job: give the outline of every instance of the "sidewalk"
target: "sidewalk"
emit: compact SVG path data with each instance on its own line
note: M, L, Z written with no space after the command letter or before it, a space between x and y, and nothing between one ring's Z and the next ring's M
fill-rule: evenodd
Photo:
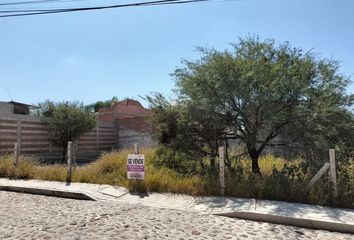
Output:
M150 193L145 196L130 194L126 188L107 185L103 185L80 183L72 183L68 185L62 182L43 181L33 180L11 180L0 178L0 190L20 192L78 199L98 201L113 201L154 207L175 209L180 210L240 218L257 221L262 221L280 224L291 225L302 227L350 233L354 234L354 209L339 209L305 204L291 203L284 202L226 197L194 197L186 195L174 194Z

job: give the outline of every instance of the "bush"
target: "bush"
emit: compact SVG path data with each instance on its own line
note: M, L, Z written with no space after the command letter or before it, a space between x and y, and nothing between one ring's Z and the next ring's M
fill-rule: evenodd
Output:
M161 146L157 149L153 163L155 167L164 167L172 169L180 173L185 174L195 174L201 171L200 166L198 168L198 161L196 157L191 154L187 154L187 153L182 151L178 151L162 146Z
M7 177L11 179L29 179L34 177L35 169L35 161L32 160L28 158L21 158L19 159L19 163L17 167L15 167L14 162L14 157L9 155L2 157L0 163L0 176L3 177Z
M332 188L327 174L307 193L307 184L313 174L309 172L309 166L298 160L290 162L270 156L264 156L260 161L261 168L265 170L262 177L251 172L249 166L249 159L240 159L233 167L233 171L226 170L225 174L226 194L228 196L298 202L333 206L354 208L354 166L353 161L340 162L338 166L338 190L339 196L334 202L332 194ZM152 149L144 149L140 152L145 154L145 181L127 180L126 163L129 150L117 151L101 155L97 161L91 164L77 168L73 175L74 182L116 185L128 188L130 192L136 193L157 192L167 192L194 195L220 195L219 176L211 172L194 174L190 173L182 173L174 169L169 168L155 162L159 155ZM19 166L13 166L13 156L0 157L0 177L6 177L14 179L27 179L31 178L43 180L58 181L65 181L67 172L65 165L40 166L35 160L21 158Z

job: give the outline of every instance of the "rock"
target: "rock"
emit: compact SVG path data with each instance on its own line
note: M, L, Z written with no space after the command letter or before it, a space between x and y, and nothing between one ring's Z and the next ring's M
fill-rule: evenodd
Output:
M200 231L194 230L192 231L192 235L200 235L202 233L198 232Z

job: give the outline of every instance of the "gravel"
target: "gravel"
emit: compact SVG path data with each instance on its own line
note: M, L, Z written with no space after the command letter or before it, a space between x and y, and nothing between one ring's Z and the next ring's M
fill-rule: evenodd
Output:
M110 201L88 201L67 199L0 191L0 239L131 239L177 239L181 240L194 239L294 239L349 239L354 240L354 235L318 230L307 229L290 226L272 224L196 213L185 211L149 207L138 205L126 204Z

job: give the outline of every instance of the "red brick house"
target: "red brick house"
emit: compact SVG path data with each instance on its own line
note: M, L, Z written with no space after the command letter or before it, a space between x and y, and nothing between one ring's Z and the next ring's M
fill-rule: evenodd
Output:
M143 107L138 101L131 99L125 99L125 100L113 103L111 107L107 107L99 109L98 119L102 122L114 122L118 125L119 145L120 148L131 147L134 143L138 143L142 147L149 147L155 144L151 137L152 133L152 127L149 122L149 118L152 114L152 111Z
M113 103L111 107L100 108L99 111L99 117L100 121L107 122L111 122L116 120L117 119L122 119L138 117L143 117L150 116L153 112L149 109L144 108L138 101L131 99L127 99L125 100Z

